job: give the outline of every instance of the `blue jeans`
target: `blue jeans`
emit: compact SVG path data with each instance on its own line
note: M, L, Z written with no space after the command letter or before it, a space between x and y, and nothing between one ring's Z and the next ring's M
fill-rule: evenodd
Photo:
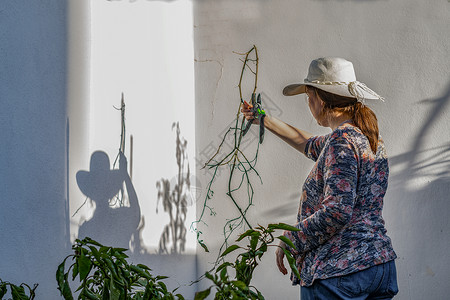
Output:
M394 260L386 263L374 266L364 270L353 273L348 275L335 277L321 280L315 280L312 286L306 287L301 286L301 300L337 300L352 299L356 300L369 299L392 299L398 292L396 269Z

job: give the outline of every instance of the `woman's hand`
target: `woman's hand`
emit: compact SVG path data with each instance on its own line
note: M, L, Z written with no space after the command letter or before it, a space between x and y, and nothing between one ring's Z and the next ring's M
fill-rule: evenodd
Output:
M286 249L286 244L282 241L280 241L275 254L276 254L276 263L280 272L284 275L288 274L287 273L287 270L285 266L284 265L284 260L285 254L283 250L284 249Z
M259 124L259 120L256 116L255 118L255 114L252 110L253 106L246 101L244 99L244 102L245 103L241 104L241 111L246 119L248 121L253 120L253 123L251 124Z

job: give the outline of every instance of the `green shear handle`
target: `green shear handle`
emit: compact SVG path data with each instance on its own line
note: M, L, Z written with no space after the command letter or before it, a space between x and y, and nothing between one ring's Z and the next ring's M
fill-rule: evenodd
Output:
M260 129L259 136L259 141L260 145L263 141L264 137L264 129L265 131L264 123L264 119L266 115L265 111L262 107L261 102L261 96L262 95L258 94L257 98L255 93L252 93L251 104L252 105L251 109L255 116L258 118L259 122ZM248 121L243 131L243 135L244 137L249 130L254 120L254 119ZM241 102L243 102L242 100L241 98Z

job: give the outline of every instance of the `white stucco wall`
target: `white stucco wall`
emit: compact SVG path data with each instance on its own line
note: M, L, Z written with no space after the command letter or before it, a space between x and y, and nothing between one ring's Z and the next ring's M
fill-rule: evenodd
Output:
M189 298L193 297L196 285L186 286L190 281L196 279L196 241L193 235L187 234L184 251L176 254L159 254L159 242L164 229L170 222L169 214L164 211L162 201L158 199L157 182L164 178L170 181L172 191L177 180L178 172L176 157L176 130L171 127L174 122L180 122L180 138L187 141L186 152L192 179L195 175L194 149L195 139L192 1L82 1L74 0L72 12L80 18L69 28L74 31L70 58L74 60L70 82L69 116L71 121L69 186L70 194L70 240L88 236L104 244L128 248L131 262L147 264L155 274L170 276L165 281L170 290L176 288ZM89 199L83 204L87 197L76 178L78 173L88 171L92 173L91 155L97 151L102 151L108 156L111 168L119 169L119 161L113 168L113 163L118 153L121 135L121 114L119 110L122 92L125 100L125 153L128 163L128 170L136 196L132 209L128 209L131 201L126 186L123 208L115 200L101 207L99 201L105 204L108 199ZM192 199L188 199L185 226L188 227L195 217L195 206ZM85 34L81 36L79 29L85 29Z
M78 171L90 171L90 157L94 151L101 150L108 154L111 165L117 153L120 140L120 113L113 108L120 105L120 94L124 91L127 108L127 146L128 166L131 167L130 134L134 135L134 164L133 183L140 202L140 215L146 217L146 223L141 223L139 228L142 240L139 249L130 249L130 262L147 264L157 274L170 276L165 282L170 290L175 288L188 298L193 298L196 286L187 284L196 277L195 238L188 234L184 253L161 255L157 253L160 236L169 219L161 204L156 215L157 197L156 182L164 178L171 180L172 189L177 177L176 152L176 132L171 127L173 122L180 122L181 137L188 141L187 153L191 166L191 175L195 175L194 150L195 141L194 114L192 3L188 1L144 1L137 3L126 1L105 1L73 0L67 1L41 1L37 5L26 1L0 2L0 76L2 137L4 144L0 160L0 188L3 198L0 214L0 279L19 285L23 281L31 286L38 282L37 299L60 299L55 277L57 265L71 252L70 245L77 236L79 228L95 214L95 206L88 204L74 214L86 198L77 186L76 175ZM125 241L126 245L108 244L117 247L130 245L119 232L111 232L111 228L96 228L96 239L100 241ZM188 199L187 227L195 216L195 205ZM130 219L116 220L117 229L128 227Z
M194 1L196 113L196 159L204 162L206 152L219 143L223 132L234 118L239 99L237 85L241 64L233 51L242 52L257 44L260 57L259 90L276 116L296 126L315 133L329 132L315 124L302 97L284 98L280 92L286 84L303 80L310 60L322 56L342 56L354 62L358 78L386 98L386 102L370 104L378 115L381 131L389 151L391 168L390 186L385 203L384 217L399 258L397 262L400 292L397 299L445 299L450 291L447 252L450 247L448 214L449 208L449 109L450 97L449 58L450 3L445 0L423 1L346 0L258 1L254 0L204 1ZM62 1L49 0L36 3L25 1L3 1L0 5L0 135L3 145L0 161L0 189L3 197L0 212L0 278L15 283L39 283L37 299L60 299L54 278L56 266L70 251L70 240L80 223L71 217L80 200L79 191L67 188L76 185L73 174L88 169L91 151L105 148L112 159L118 139L101 145L92 135L90 51L91 27L89 0ZM294 222L300 188L312 164L269 132L260 150L258 168L264 183L257 186L254 204L249 213L250 223ZM225 195L226 176L222 175L215 183L215 197L212 203L218 216L206 218L209 227L202 227L204 240L212 251L208 256L199 248L196 254L170 256L132 255L133 261L146 263L165 275L175 275L170 287L187 284L210 267L216 256L224 220L237 214ZM255 284L268 299L298 299L298 289L277 271L271 252L265 257L255 278ZM208 178L203 170L198 170L197 193L202 194ZM112 102L117 105L117 93L123 89L117 85L112 90ZM195 287L183 286L181 291L191 296ZM167 144L175 140L169 127ZM140 0L139 4L155 2Z
M202 152L211 142L217 147L221 139L219 135L234 118L239 101L237 85L241 66L240 57L232 52L246 52L254 44L258 47L260 59L258 90L279 107L275 109L281 119L295 126L317 134L329 131L316 125L302 96L288 98L281 95L282 88L289 83L303 82L311 59L324 56L340 56L354 62L358 79L386 98L386 103L377 102L369 103L378 116L381 133L387 146L391 166L390 185L385 200L384 217L398 257L397 264L400 293L396 299L444 299L448 297L450 276L448 270L450 264L447 253L450 246L448 214L450 206L449 193L450 94L449 59L450 3L444 0L428 1L411 0L391 1L317 1L313 0L295 1L217 1L195 1L194 25L195 29L197 156L202 157ZM257 168L264 182L261 186L255 180L257 188L253 206L249 212L251 224L265 224L281 221L289 223L295 222L301 185L312 166L311 162L270 133L266 133L266 138L261 148ZM273 253L264 260L256 277L255 286L259 287L267 299L298 299L299 287L291 287L288 276L282 276L276 268ZM223 175L215 182L215 198L209 203L218 212L217 216L207 218L208 227L203 227L203 236L209 247L216 250L222 239L217 233L222 231L224 220L238 214L225 195L227 177ZM200 272L207 269L217 253L209 255L201 254L199 266ZM204 186L210 178L199 171Z
M67 163L66 76L66 15L67 7L65 1L1 1L0 9L0 120L2 147L0 158L0 190L2 196L0 214L0 279L16 284L26 283L31 286L38 282L37 299L57 299L55 272L58 264L70 248L68 229L68 198L66 186Z

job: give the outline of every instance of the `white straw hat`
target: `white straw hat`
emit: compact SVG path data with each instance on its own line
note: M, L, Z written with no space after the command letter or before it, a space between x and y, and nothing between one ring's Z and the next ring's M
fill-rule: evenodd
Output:
M356 80L356 76L352 63L342 58L330 57L323 58L319 58L312 61L309 67L308 75L303 83L287 85L283 90L283 95L290 96L305 93L305 86L312 86L317 88L337 95L355 98L359 101L364 102L365 99L378 99L384 101L384 99L364 84Z

